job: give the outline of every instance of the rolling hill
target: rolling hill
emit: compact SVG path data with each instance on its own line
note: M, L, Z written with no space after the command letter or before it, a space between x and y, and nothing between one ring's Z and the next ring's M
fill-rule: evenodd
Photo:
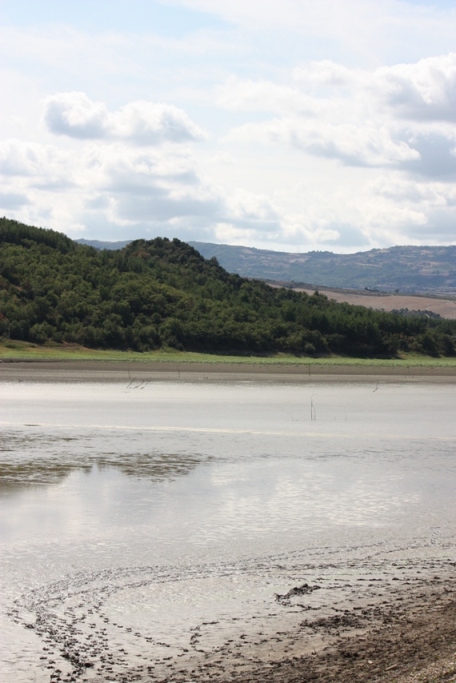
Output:
M456 246L432 247L400 246L350 254L339 254L315 251L301 254L263 250L249 247L197 242L188 242L207 259L215 257L227 271L246 277L288 283L349 289L410 293L424 293L444 295L456 295ZM100 249L118 249L125 246L126 242L103 242L87 240L78 240Z
M285 288L273 288L262 282L230 274L213 258L206 261L196 249L176 239L137 240L118 250L100 250L74 242L62 233L33 227L3 218L0 222L0 337L42 343L75 343L94 348L146 350L169 347L183 350L239 354L262 354L291 353L299 355L325 355L336 353L359 357L391 357L402 351L412 351L429 355L451 355L455 353L456 321L438 320L415 316L407 317L334 302L319 293L309 294Z
M456 294L456 246L442 247L429 247L399 246L386 249L378 249L352 254L339 254L317 251L300 254L284 253L244 247L191 242L206 259L215 256L223 267L242 276L268 280L301 283L308 283L314 286L321 286L350 289L366 289L388 292L417 293Z

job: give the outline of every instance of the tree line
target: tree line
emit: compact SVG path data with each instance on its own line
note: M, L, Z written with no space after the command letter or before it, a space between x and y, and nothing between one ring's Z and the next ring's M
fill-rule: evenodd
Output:
M454 355L456 342L456 321L429 319L417 316L407 317L331 301L319 292L311 295L286 289L275 289L262 282L230 274L221 267L215 258L205 260L194 248L176 239L136 240L120 251L98 251L92 247L78 244L59 232L28 226L6 218L0 218L0 336L6 339L23 340L36 343L77 343L88 347L144 351L168 347L182 350L239 354L273 354L281 352L313 356L334 353L358 357L392 357L403 351L412 351L428 355Z

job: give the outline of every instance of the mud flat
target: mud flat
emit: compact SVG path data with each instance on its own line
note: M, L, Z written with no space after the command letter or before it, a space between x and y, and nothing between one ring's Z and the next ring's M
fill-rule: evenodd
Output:
M4 381L2 385L0 484L0 679L8 683L229 683L414 683L437 680L448 683L456 679L456 387L449 383L373 379L368 373L362 382L340 381L278 381L275 375L237 375L237 381L188 381L190 373L164 380L160 372L150 382L128 366L108 382L55 381L54 369L63 364L37 364L48 373L46 381ZM0 372L16 364L2 364Z
M395 366L317 365L218 363L130 362L118 361L46 361L16 361L2 360L0 364L0 381L51 382L114 382L179 380L205 382L235 381L316 382L370 382L374 381L391 382L415 382L456 383L456 367Z
M331 562L306 563L296 557L272 557L237 565L199 566L185 572L162 568L144 567L82 574L30 593L17 600L9 616L41 639L43 644L42 666L47 668L51 681L171 683L207 682L268 683L379 682L414 683L420 681L453 681L456 677L456 587L455 562L447 559L412 560L410 556L401 559L365 557L343 562L336 555ZM252 596L250 612L232 605L215 613L208 591L206 609L207 619L198 622L184 635L187 614L184 607L181 621L175 625L162 623L159 631L134 619L123 623L118 614L119 594L147 597L173 593L177 601L183 584L207 583L208 590L215 580L222 586L241 584L245 600ZM291 585L287 592L271 594L262 604L253 598L256 582L266 580Z

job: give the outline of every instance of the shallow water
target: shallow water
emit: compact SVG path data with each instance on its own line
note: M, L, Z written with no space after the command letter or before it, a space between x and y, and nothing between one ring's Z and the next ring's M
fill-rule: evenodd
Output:
M257 623L266 631L284 619L275 594L285 594L310 568L329 582L358 571L369 560L371 568L388 574L388 561L425 562L454 557L456 460L456 387L419 384L323 384L302 386L248 382L217 384L174 382L133 382L127 384L1 384L0 506L2 659L0 675L7 682L49 681L49 677L72 675L77 680L108 680L102 676L141 672L152 662L157 675L183 657L214 651ZM79 653L91 667L82 667L75 653ZM325 600L316 594L311 599L322 605ZM343 590L331 602L345 600Z

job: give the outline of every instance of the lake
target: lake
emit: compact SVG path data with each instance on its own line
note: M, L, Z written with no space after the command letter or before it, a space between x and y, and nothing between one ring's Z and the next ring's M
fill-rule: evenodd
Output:
M411 570L430 571L454 561L456 508L456 386L420 383L279 383L263 381L209 382L132 380L128 382L62 383L5 382L1 384L0 533L1 632L0 673L2 681L20 683L52 681L205 680L205 665L215 674L231 666L247 670L251 661L277 660L286 652L302 652L306 644L295 637L306 593L306 608L320 615L365 597L352 583L368 573L372 580L408 582ZM372 583L368 599L381 601L384 593ZM271 634L284 633L272 648ZM311 588L293 592L294 587L304 585Z

